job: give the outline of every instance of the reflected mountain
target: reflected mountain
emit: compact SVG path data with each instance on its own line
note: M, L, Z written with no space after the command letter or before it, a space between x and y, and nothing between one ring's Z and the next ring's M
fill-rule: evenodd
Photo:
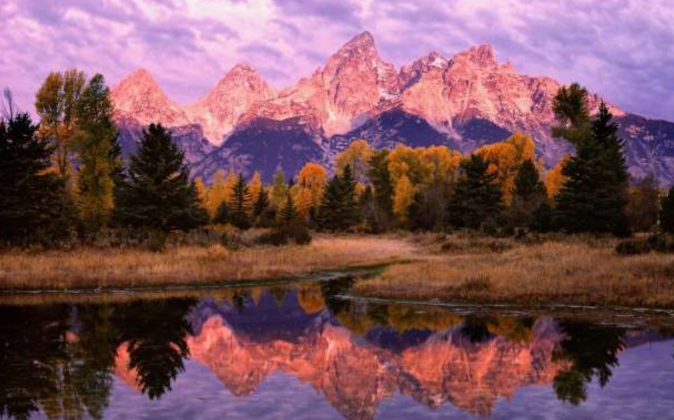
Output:
M230 289L218 294L218 298L150 300L119 304L84 305L20 306L0 307L0 417L27 419L39 411L49 418L104 418L115 382L157 400L171 391L177 377L190 368L185 362L188 358L207 368L230 393L241 398L252 398L269 377L281 372L312 388L347 420L373 419L383 402L398 395L408 396L419 406L434 410L448 404L473 415L489 418L499 400L511 400L520 389L535 385L553 389L559 400L575 406L588 399L588 384L593 381L607 387L624 350L670 337L654 330L638 330L587 322L580 318L479 315L462 315L440 308L399 305L366 304L341 298L353 284L352 279L319 283L303 283L293 287Z

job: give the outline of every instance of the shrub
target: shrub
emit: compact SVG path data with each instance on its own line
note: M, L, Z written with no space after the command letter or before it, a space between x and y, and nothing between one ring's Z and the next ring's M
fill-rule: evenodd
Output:
M616 246L616 252L620 255L640 255L652 252L667 253L674 253L674 236L660 233L650 235L647 239L632 239L623 241Z
M281 225L275 228L270 232L260 237L259 242L263 244L270 244L276 246L286 245L291 241L298 245L306 245L312 242L312 237L308 228L303 223L289 223L287 224Z

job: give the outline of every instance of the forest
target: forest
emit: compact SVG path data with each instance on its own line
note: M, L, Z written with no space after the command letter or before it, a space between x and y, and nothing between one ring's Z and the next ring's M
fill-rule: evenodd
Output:
M635 232L652 232L650 236L620 243L618 250L624 254L667 250L673 247L668 234L674 232L674 190L663 196L653 176L636 181L629 178L616 122L603 102L596 111L589 108L587 90L576 83L560 89L552 104L557 121L552 133L559 141L571 144L576 152L546 171L536 154L534 139L521 132L499 142L482 146L467 156L443 146L413 148L400 144L393 149L373 150L365 139L355 140L336 157L332 168L309 162L296 174L275 173L272 185L264 185L258 172L249 177L222 169L209 180L191 177L182 152L172 140L170 129L151 123L144 131L137 152L124 162L118 142L109 90L101 74L88 78L79 70L51 73L36 94L37 125L27 113L17 112L9 90L5 94L5 111L0 126L0 232L0 242L5 248L24 247L64 248L104 242L111 245L145 244L160 251L173 232L199 231L217 235L222 244L236 245L241 232L253 228L266 229L258 241L269 244L310 243L312 231L378 234L395 231L476 232L483 235L521 237L552 232L628 237Z

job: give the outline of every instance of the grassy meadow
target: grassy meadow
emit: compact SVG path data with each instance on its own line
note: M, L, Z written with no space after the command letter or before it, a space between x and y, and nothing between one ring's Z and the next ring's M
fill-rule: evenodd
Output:
M610 238L600 239L585 237L549 237L531 242L519 242L514 240L468 236L425 235L411 238L411 242L422 251L423 256L412 264L390 266L378 278L356 284L355 294L372 297L446 302L505 303L530 305L555 304L664 308L674 308L674 255L656 253L634 256L620 256L614 250L619 240Z
M138 249L81 247L71 250L11 251L0 254L0 290L8 291L129 288L133 289L214 285L248 281L270 282L297 278L314 273L375 265L388 265L376 278L357 282L350 293L356 296L438 302L500 303L531 305L561 304L578 305L665 308L674 308L674 255L654 253L634 256L620 256L615 251L618 239L555 235L519 241L512 238L493 238L468 234L405 234L376 236L319 234L310 245L262 246L241 247L235 250L218 245L177 245L160 252Z
M354 267L384 264L413 258L413 244L387 237L345 236L319 236L306 246L291 245L280 247L266 246L244 247L234 250L219 245L201 246L182 245L168 248L162 252L131 248L103 248L83 247L70 250L25 251L17 250L0 254L0 290L143 288L149 287L202 285L250 280L274 280L296 277L317 272L344 269Z

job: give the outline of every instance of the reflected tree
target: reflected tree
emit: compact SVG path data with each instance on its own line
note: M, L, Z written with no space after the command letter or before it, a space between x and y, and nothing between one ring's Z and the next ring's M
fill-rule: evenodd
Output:
M117 344L116 331L112 322L114 311L112 305L104 304L102 305L88 305L77 307L76 317L79 325L77 339L69 346L72 359L79 361L73 367L73 375L78 386L83 391L78 393L90 416L97 419L103 417L103 411L108 405L112 383L110 372L115 362Z
M321 283L321 292L326 305L331 312L336 315L343 311L348 311L351 305L350 301L342 298L341 296L345 295L353 286L355 282L354 276L346 276L341 278L340 278Z
M73 374L72 344L68 339L68 333L71 329L71 308L66 305L51 305L53 306L0 307L0 318L3 322L0 326L0 409L0 415L20 419L27 419L41 408L49 418L80 418L87 412L92 417L97 418L98 411L87 407L94 402L83 397L87 390L82 385L78 376Z
M618 327L563 320L558 323L565 337L554 355L556 361L567 361L571 364L570 368L560 373L555 377L553 385L557 396L560 400L576 405L587 399L587 385L595 376L601 387L607 386L612 374L612 369L619 366L618 353L624 349L624 343L625 329Z
M115 313L114 324L119 333L118 338L118 343L127 343L130 359L129 368L138 370L138 384L143 392L148 395L150 399L158 399L167 392L171 390L171 384L179 374L184 371L184 359L189 358L189 350L185 339L188 334L192 334L192 329L186 318L188 312L195 302L191 299L171 299L146 302L134 302L124 305Z
M489 321L490 320L474 316L467 316L461 328L461 332L473 343L479 343L488 341L492 338L492 334L489 329Z

